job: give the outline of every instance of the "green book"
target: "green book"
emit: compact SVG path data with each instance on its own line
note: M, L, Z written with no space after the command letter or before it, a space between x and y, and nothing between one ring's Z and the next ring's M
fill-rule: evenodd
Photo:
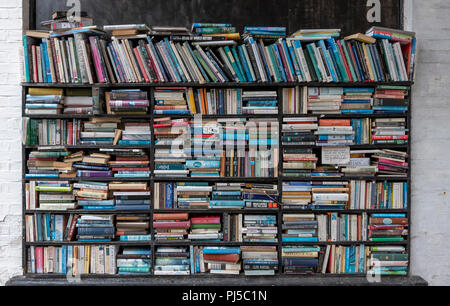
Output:
M358 79L355 73L351 59L347 49L347 45L346 45L344 40L341 40L340 43L342 48L344 52L345 57L347 62L347 64L349 68L353 81L354 82L358 81Z
M61 192L68 192L72 191L72 187L59 187L41 186L36 186L35 189L36 191L40 191Z
M193 50L193 52L196 57L208 75L215 83L216 81L217 83L218 79L207 64L206 64L204 60L197 50Z
M191 229L219 229L221 228L221 224L191 224Z
M374 237L370 238L370 241L378 242L387 241L402 241L404 240L403 237L398 236L395 236L391 237Z
M313 68L317 77L317 81L318 79L319 81L325 79L321 74L320 70L319 70L317 61L316 60L314 51L312 47L312 44L308 44L307 46L307 50L309 55L309 57L312 63Z

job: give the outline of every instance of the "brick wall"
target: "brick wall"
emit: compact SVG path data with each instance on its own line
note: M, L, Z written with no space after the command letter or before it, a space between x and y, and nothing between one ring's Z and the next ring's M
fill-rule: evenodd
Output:
M425 1L405 0L405 15L407 28L417 32L419 60L416 70L416 84L413 91L413 126L412 156L411 160L413 181L412 188L412 272L423 277L433 285L450 285L450 263L449 259L450 247L450 199L450 135L448 128L450 121L450 104L448 100L450 93L450 60L448 56L450 49L450 41L448 33L450 9L450 2L443 0L431 0ZM22 65L20 60L21 40L21 0L0 0L0 100L0 207L0 285L12 276L22 273L21 266L21 154L20 133L21 111L20 86Z

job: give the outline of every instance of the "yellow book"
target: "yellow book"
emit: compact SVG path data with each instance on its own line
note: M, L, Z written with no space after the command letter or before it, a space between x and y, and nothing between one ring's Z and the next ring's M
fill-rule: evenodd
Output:
M29 88L28 90L28 94L33 95L62 95L64 94L64 90L63 89L53 88Z
M204 34L201 36L206 36L221 37L225 37L230 40L239 40L240 38L240 33L216 33L212 34Z
M367 49L367 47L365 43L362 43L362 47L364 54L365 60L369 71L370 79L373 81L375 81L374 72L372 68L371 61L370 63L369 55Z
M192 88L188 88L187 98L188 98L191 112L192 114L196 114L197 112L195 102L193 89Z
M351 39L357 40L364 43L369 43L371 44L376 42L376 39L372 37L365 35L361 33L357 33L352 35L351 35L344 38L344 40L353 40Z
M90 246L88 245L86 246L85 247L84 266L84 270L85 274L87 274L89 273L90 259Z

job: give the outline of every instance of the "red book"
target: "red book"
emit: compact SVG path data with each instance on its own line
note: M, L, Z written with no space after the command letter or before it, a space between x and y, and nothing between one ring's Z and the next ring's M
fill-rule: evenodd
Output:
M40 273L40 274L44 273L43 253L43 247L36 247L35 250L36 269L36 273Z
M68 145L72 145L74 144L73 141L73 122L68 122Z
M321 119L319 120L320 126L350 126L350 119Z
M195 217L191 218L191 223L194 224L220 224L220 216L215 216L217 217Z
M170 221L166 222L162 221L163 222L153 222L153 227L156 229L168 229L166 228L175 229L186 229L190 228L190 221Z
M150 78L148 76L141 58L137 47L133 49L133 51L137 60L139 67L144 78L147 83L150 83Z
M408 139L408 135L372 135L372 139L375 140L406 140Z
M372 224L379 225L389 225L393 224L398 225L407 225L408 223L408 218L385 218L381 217L373 218L371 217L369 221L370 225L374 225Z
M240 258L240 254L204 254L204 260L207 261L216 261L223 262L236 263L238 262Z
M154 128L164 127L179 126L188 125L191 123L188 121L183 121L179 122L172 122L166 123L154 124Z
M150 171L150 169L145 167L143 168L112 168L112 171Z
M35 83L38 83L40 81L39 78L38 65L37 58L37 54L36 45L33 45L32 47L33 65L33 79Z
M379 162L385 164L397 166L401 166L406 167L408 166L408 162L400 162L387 159L381 158L379 158Z
M148 161L148 157L144 156L140 157L139 156L127 157L122 157L118 156L117 158L116 156L116 161Z
M347 58L345 57L345 53L343 50L343 48L341 43L338 39L336 42L338 47L338 49L341 55L341 57L343 60L344 66L348 77L350 82L353 82L353 80L350 69L349 68L349 63L347 62Z

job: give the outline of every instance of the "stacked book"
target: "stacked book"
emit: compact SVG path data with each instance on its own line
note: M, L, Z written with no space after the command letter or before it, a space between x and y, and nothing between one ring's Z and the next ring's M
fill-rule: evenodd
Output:
M34 120L36 119L23 118L23 144L27 146L34 146L38 145L40 146L63 145L77 145L81 128L81 121L76 119L69 120L55 119L57 120L45 119Z
M94 105L94 99L92 96L92 89L89 88L85 89L73 88L69 88L71 89L66 89L64 100L64 106L63 113L68 115L72 114L76 114L78 115L83 114L87 115L98 114L100 111L98 103Z
M212 188L208 183L198 182L192 182L162 183L156 182L154 189L154 209L174 209L178 208L185 209L190 208L194 209L199 208L208 208L209 204L210 195Z
M340 35L341 30L339 29L301 29L291 34L290 37L298 39L304 41L308 41L313 40L330 38L335 37L339 37Z
M319 254L321 250L320 247L313 246L309 247L305 246L286 246L282 248L282 260L283 270L285 274L313 274L317 271L319 264Z
M196 241L219 241L223 240L223 233L221 233L221 217L217 215L208 215L206 216L191 217L190 222L191 220L191 226L190 231L188 235L188 239Z
M206 36L217 37L227 39L235 39L239 39L239 33L237 32L235 27L233 27L231 23L193 23L191 28L193 35Z
M112 173L108 164L111 157L110 155L101 153L91 153L90 155L86 156L83 155L81 162L72 163L72 167L77 170L77 177L111 177Z
M87 13L83 11L80 12L79 19L75 19L68 15L66 11L55 11L52 15L52 19L39 22L42 26L49 29L53 33L59 33L67 31L75 28L93 26L93 19L88 17Z
M115 157L115 160L109 161L108 160L108 164L114 174L114 177L120 178L139 177L150 177L149 158L147 153L142 149L126 149L122 150L118 149L113 149L110 153L111 156Z
M368 273L378 275L407 275L408 265L409 261L409 257L404 246L370 246L370 254L368 260L368 266L370 267Z
M59 210L76 209L76 201L73 192L72 193L73 187L68 181L31 181L25 185L26 208L32 210L36 209L45 210Z
M405 214L401 213L375 213L370 216L369 223L369 237L370 241L403 241L408 235L408 219Z
M155 101L154 110L154 114L159 115L188 115L196 112L191 109L191 105L187 103L186 98L187 92L187 88L181 87L156 87L154 95Z
M354 133L353 128L350 123L350 119L320 119L319 123L320 125L315 133L318 137L317 146L345 146L354 144Z
M189 252L187 247L161 247L156 247L155 256L155 260L154 275L190 275L190 265Z
M240 274L241 266L241 249L238 247L203 247L200 253L200 258L195 257L191 259L191 265L194 269L194 273L198 270L201 272L208 272L211 274ZM202 267L196 268L197 262L198 260L201 265L205 264L207 266L203 268ZM200 252L195 252L198 254Z
M373 106L373 110L377 113L389 114L394 113L392 114L400 113L398 114L406 113L408 109L408 99L407 99L409 87L405 86L381 85L376 87L374 95Z
M155 213L153 216L153 227L155 232L154 236L156 240L184 240L186 237L191 226L188 213Z
M97 242L110 241L115 238L114 215L98 215L90 214L88 215L81 215L77 220L76 226L77 228L77 233L76 237L78 242Z
M407 136L408 129L406 126L406 118L375 118L372 122L372 144L395 144L402 145L408 143L408 134Z
M312 199L313 201L311 207L313 209L321 210L334 209L344 209L347 207L349 199L349 191L348 182L342 181L311 181L312 187Z
M372 96L374 91L374 88L343 88L344 95L341 106L341 112L344 114L372 114L373 112L372 106L373 100Z
M149 103L147 92L139 89L117 89L110 92L105 92L105 99L107 114L120 115L145 115L148 113Z
M379 175L390 176L403 177L407 177L408 165L407 159L408 155L406 152L394 150L384 149L371 156L376 160L375 164L378 170Z
M276 246L241 246L242 256L242 260L245 276L274 275L278 268L278 255Z
M282 38L286 36L286 27L281 27L259 26L246 26L244 29L244 36L251 36L255 38L270 39L275 39Z
M340 214L332 212L327 214L321 214L317 215L318 227L318 237L319 241L367 241L367 234L368 222L367 213L357 214Z
M316 169L316 166L318 159L316 155L311 148L284 148L283 159L283 175L287 177L310 177L312 170Z
M278 114L278 108L277 91L249 91L245 90L242 95L242 114Z
M150 224L148 215L138 214L132 215L116 215L116 236L120 237L120 241L144 241L151 240L149 229Z
M351 120L350 118L351 124L351 125L355 134L354 137L354 141L356 145L364 144L368 144L370 143L371 135L371 119L369 118L352 118Z
M350 162L346 165L341 166L340 170L346 177L363 176L375 176L378 171L378 167L371 162L371 157L375 156L372 154L382 152L376 149L374 150L350 150Z
M150 190L146 182L110 182L108 187L114 197L117 210L142 211L150 210Z
M226 209L239 209L245 207L245 202L242 197L242 184L238 183L216 183L214 187L211 195L211 199L209 202L209 208Z
M63 93L63 89L52 89L30 88L27 95L26 95L25 114L30 115L55 115L60 114L63 107L64 99Z
M278 230L277 227L276 215L260 215L246 214L243 219L242 236L242 241L247 242L278 242L277 235Z
M252 184L246 184L242 191L242 199L244 200L246 208L277 208L279 199L278 186L270 184L262 184L254 183ZM221 183L217 183L217 187L218 185Z
M116 263L119 276L120 275L142 275L149 274L151 271L152 262L151 255L151 249L147 247L124 247L116 256Z
M133 37L138 37L143 34L145 38L145 34L149 33L150 29L147 25L143 24L130 24L128 25L104 25L103 28L104 31L111 34L112 36L120 39L124 39Z
M328 245L325 252L325 256L322 267L322 273L345 274L366 273L366 264L367 260L368 248L364 245L353 245L349 246L337 245Z
M74 195L76 196L78 208L79 207L86 210L106 210L115 209L114 200L109 198L108 191L108 185L107 183L88 181L80 181L73 184L74 191Z
M282 133L282 145L297 145L314 146L316 143L316 137L313 132L318 129L317 117L290 117L288 118L283 118Z
M341 114L341 105L344 97L343 94L343 87L307 87L308 94L308 98L307 107L308 112L315 114Z
M282 197L283 209L296 208L303 209L307 209L311 202L312 197L311 196L311 182L283 182L282 187Z
M59 158L69 155L69 152L63 149L58 150L54 149L46 150L43 149L38 151L31 151L28 158L27 163L28 172L24 177L31 178L58 178L60 173L72 172L72 167L71 163L69 163L58 161Z
M118 128L118 122L96 122L98 121L93 119L83 123L83 129L80 135L80 145L113 145L116 131Z
M150 124L146 122L124 122L124 130L120 131L122 137L118 142L119 145L138 146L150 146L151 142L151 135Z
M282 228L283 231L282 236L282 242L317 242L317 234L318 222L316 219L314 214L294 214L290 213L288 214L283 214L282 221L283 221Z

